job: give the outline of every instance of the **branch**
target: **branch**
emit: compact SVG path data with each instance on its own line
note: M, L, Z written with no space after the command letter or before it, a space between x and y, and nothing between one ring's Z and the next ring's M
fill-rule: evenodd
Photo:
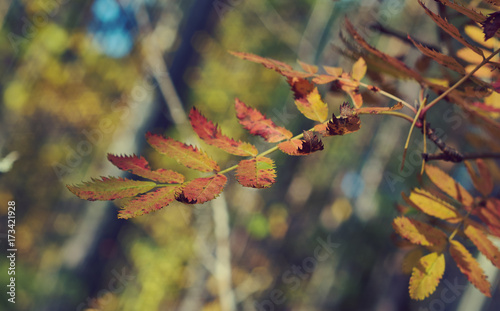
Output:
M464 161L464 160L481 159L491 158L500 159L500 153L493 153L489 152L479 153L472 153L461 155L460 153L460 157L455 157L447 153L442 153L436 154L432 154L422 153L422 157L423 157L425 161L442 160L456 163Z

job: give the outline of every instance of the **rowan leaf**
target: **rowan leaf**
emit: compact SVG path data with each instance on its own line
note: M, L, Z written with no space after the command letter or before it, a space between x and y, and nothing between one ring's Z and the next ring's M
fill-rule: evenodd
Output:
M288 78L292 77L296 77L303 78L310 77L314 74L310 73L306 73L294 70L291 66L283 62L268 58L266 58L250 53L229 51L229 53L235 56L244 60L247 60L264 65L266 68L274 70L284 76Z
M348 103L343 103L340 107L340 114L338 118L332 113L332 119L326 124L319 124L314 127L315 131L319 132L324 137L339 135L343 135L355 132L359 130L361 126L360 119L356 112L356 110L350 107Z
M304 135L303 139L294 139L287 141L278 144L278 148L283 152L287 154L296 156L301 155L307 155L313 152L323 150L324 147L322 141L315 134L310 131L304 131Z
M432 165L426 164L425 167L425 171L428 176L433 183L440 189L451 197L460 202L467 208L473 205L474 200L470 193L451 177L443 171L437 167Z
M495 12L493 13L488 15L488 16L481 24L485 37L484 39L485 41L494 36L500 28L500 12Z
M127 219L146 214L160 209L166 206L174 200L181 186L166 186L139 196L128 202L122 207L118 214L118 218Z
M346 29L356 42L367 51L377 58L381 60L384 64L389 65L396 70L399 74L403 74L404 76L412 78L418 81L423 81L422 76L415 71L411 69L402 62L394 57L393 57L378 50L370 45L362 38L348 19L346 17L345 21Z
M417 209L429 215L440 219L445 220L451 223L455 223L460 222L462 218L454 206L436 197L430 193L424 190L420 189L415 189L410 193L409 199Z
M411 279L410 277L409 293L411 298L417 300L423 300L435 291L444 273L445 267L445 261L444 254L433 252L421 258L413 269Z
M419 260L423 257L423 253L422 248L418 247L406 253L406 254L403 259L401 268L403 273L406 274L411 274L414 267L418 264Z
M363 113L378 114L381 112L385 111L389 111L398 110L403 108L403 104L400 102L398 102L398 103L391 107L367 107L356 109L356 112L359 113Z
M266 141L274 143L286 139L290 139L293 135L290 131L285 128L277 126L272 120L268 119L262 114L257 110L248 106L240 100L236 98L235 103L236 114L239 121L241 125L253 135L258 135L264 138Z
M181 202L191 204L201 204L216 198L222 191L227 180L227 176L220 174L211 177L203 178L197 178L185 184L181 192L177 195L176 199Z
M353 79L359 81L365 76L367 69L367 65L365 60L361 57L353 64L352 68L352 72L351 74Z
M155 150L164 155L175 160L180 164L192 169L194 169L203 172L219 171L220 169L217 163L202 151L197 148L196 147L179 142L171 138L165 138L162 136L149 133L146 134L146 140Z
M455 11L459 12L474 21L478 23L482 23L486 18L483 14L472 9L451 1L447 0L435 0L449 7Z
M447 238L446 234L442 231L427 224L414 219L409 218L402 216L393 219L393 227L396 232L402 237L410 241L411 243L424 246L432 250L442 250L446 244Z
M239 156L254 156L258 154L256 147L248 143L234 140L222 134L221 130L216 125L201 114L197 109L193 107L190 112L189 116L191 125L192 125L193 129L200 138L207 143L221 149L228 153Z
M500 252L498 248L490 241L484 231L480 229L470 225L468 225L464 231L467 237L475 244L479 251L483 254L498 268L500 268Z
M299 60L297 60L298 64L302 67L303 70L311 74L316 74L318 70L318 68L317 66L305 63Z
M307 80L303 78L294 77L287 80L293 91L295 99L295 103L300 112L307 118L316 121L321 122L325 121L328 115L328 108L326 104L322 100L317 88L314 84Z
M431 11L419 0L419 4L423 7L427 15L431 17L438 26L447 33L461 43L482 57L484 55L482 50L468 42L460 33L456 27L451 24L445 19L436 14Z
M437 51L431 49L416 42L408 35L408 38L414 45L418 49L425 55L431 58L437 62L441 65L445 67L461 74L465 76L465 68L452 57L443 54Z
M146 192L152 189L156 186L157 183L145 181L137 181L124 178L110 177L101 177L101 180L92 178L92 182L84 182L79 185L67 185L67 188L74 194L80 198L91 201L100 200L112 200L129 197L132 197L138 194Z
M473 182L475 188L486 198L493 190L493 180L489 170L482 159L477 159L476 162L479 172L478 176L472 166L470 161L463 161Z
M238 163L238 167L236 173L237 178L239 183L245 187L260 188L267 188L271 186L275 181L276 174L275 169L275 165L272 159L265 157L258 157L247 160L243 160Z
M130 156L119 156L111 154L108 154L108 160L120 169L126 171L128 171L135 175L153 180L162 183L184 183L184 176L174 171L165 169L160 169L153 171L151 170L147 161L144 157L137 157L136 155Z
M477 261L461 243L453 239L450 243L450 248L449 250L450 254L455 261L458 267L462 273L466 275L470 282L483 293L486 297L491 297L490 290L491 285L486 278L482 269Z

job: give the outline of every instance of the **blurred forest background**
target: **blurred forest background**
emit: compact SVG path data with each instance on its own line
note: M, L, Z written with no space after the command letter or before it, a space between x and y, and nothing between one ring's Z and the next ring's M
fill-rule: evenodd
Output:
M273 121L298 133L312 124L297 111L289 87L281 76L261 66L232 57L227 50L250 52L296 65L296 59L313 64L339 66L349 71L354 61L342 53L344 46L340 37L345 15L351 19L370 43L413 66L421 55L411 46L396 37L368 28L375 25L440 46L439 32L416 1L244 0L106 0L84 1L48 0L0 1L0 57L1 61L0 162L1 245L6 250L6 206L8 200L16 200L17 285L16 305L9 303L4 292L0 305L1 310L481 310L496 310L500 304L497 271L487 267L493 298L487 300L469 284L453 263L449 264L442 283L431 297L422 302L410 301L407 288L409 277L400 271L404 253L391 242L392 224L400 192L414 187L420 167L420 141L411 143L405 170L399 171L404 141L410 126L404 121L382 116L363 117L359 133L324 140L325 150L303 158L272 154L277 164L277 184L263 191L240 187L232 174L222 197L203 205L190 206L175 202L160 211L131 220L117 220L116 206L107 202L86 202L75 197L64 186L99 176L122 174L106 160L106 153L145 155L154 169L174 165L145 144L144 133L150 131L203 147L229 168L237 160L197 141L185 115L192 105L220 125L226 135L254 142L261 151L269 147L259 138L250 136L238 125L233 108L235 97L266 113ZM433 125L449 133L446 141L462 150L469 148L464 138L472 130L458 110L446 105L433 115ZM372 83L394 92L412 104L418 96L418 84L380 76L370 76ZM472 192L472 186L462 165L440 165ZM322 91L333 113L347 97L342 92ZM7 284L8 262L3 254L0 263L0 284ZM366 94L367 105L389 106L386 98ZM439 9L433 1L428 4L436 13ZM186 169L183 174L195 176Z

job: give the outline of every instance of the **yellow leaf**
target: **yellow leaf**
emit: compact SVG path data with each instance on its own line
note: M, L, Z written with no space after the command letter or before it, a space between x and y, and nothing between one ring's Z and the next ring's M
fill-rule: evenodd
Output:
M452 223L456 223L461 220L461 216L458 212L453 206L446 202L434 196L430 193L424 190L420 189L414 189L410 195L409 199L417 209L429 215Z
M365 75L367 70L367 66L365 60L361 57L353 64L352 71L352 78L358 81L360 81Z
M442 250L446 244L447 238L444 232L427 224L414 219L407 218L407 217L402 216L394 219L393 222L393 227L396 232L401 236L409 241L414 244L425 246L432 250Z
M437 167L427 164L425 166L425 171L428 176L435 185L440 189L451 197L462 203L465 207L469 207L473 204L474 200L470 193L451 177L443 171Z
M434 292L444 273L445 267L445 260L444 255L436 252L433 252L421 258L413 269L411 278L410 279L409 292L412 299L420 300L424 299Z
M490 290L490 284L487 280L482 269L479 264L475 259L469 252L460 242L454 240L450 242L450 254L455 261L461 272L466 275L470 282L483 293L486 297L491 297Z

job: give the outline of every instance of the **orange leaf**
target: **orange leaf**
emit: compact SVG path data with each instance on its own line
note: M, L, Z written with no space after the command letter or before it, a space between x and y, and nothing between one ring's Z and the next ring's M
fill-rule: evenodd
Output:
M361 57L353 64L352 69L352 78L358 81L360 81L365 75L367 70L367 66L365 60Z
M300 139L294 139L280 143L278 147L281 151L287 154L296 156L299 155L306 155L311 153L317 151L323 150L324 146L320 139L316 135L309 131L304 131L304 139L298 140Z
M85 182L79 185L67 185L67 188L74 194L80 198L91 201L100 200L112 200L135 196L135 195L146 192L152 189L157 185L153 182L143 181L137 181L124 178L108 177L101 177L101 180L92 178L92 182Z
M468 209L468 207L473 206L474 200L470 193L451 177L443 171L437 167L427 164L425 166L425 171L428 176L433 183L440 189L451 197L460 202Z
M174 200L178 191L181 188L178 186L166 186L158 189L154 191L141 195L126 203L119 212L118 217L122 219L127 219L146 214L160 209L166 206Z
M235 102L236 114L239 121L241 125L253 135L258 135L262 137L269 142L278 142L285 139L290 139L293 135L290 131L285 128L275 125L272 120L268 119L257 110L252 108L248 106L238 99L236 98Z
M404 256L402 264L402 272L405 274L411 274L413 269L418 263L419 260L423 257L423 253L422 248L418 247L410 251Z
M463 75L465 75L465 68L460 64L453 58L447 55L445 55L437 51L431 49L420 44L416 42L408 35L408 39L425 55L431 58L440 64L450 69Z
M432 250L439 250L443 249L446 243L447 239L446 234L440 230L429 225L414 219L409 218L402 216L393 219L393 227L396 232L401 236L409 241L414 244L425 246Z
M160 169L153 171L151 170L147 161L144 157L137 157L136 155L130 156L117 156L112 154L108 154L108 160L120 169L122 170L131 172L133 174L156 181L163 183L182 183L184 180L184 176L174 171L165 169Z
M276 173L274 167L274 163L272 159L265 157L258 157L248 160L243 160L239 162L236 174L238 180L240 184L247 187L260 188L267 188L271 186L275 181Z
M493 198L489 198L486 202L486 206L480 206L474 209L474 213L478 215L483 222L488 226L488 228L493 235L500 237L500 200Z
M485 255L497 268L500 268L500 252L496 246L489 240L487 236L482 230L470 225L468 225L464 232L471 241L475 244L479 251Z
M226 176L221 174L216 175L211 177L205 178L197 178L185 184L181 192L177 195L176 199L181 202L191 204L201 204L211 200L217 197L222 191L227 180Z
M486 198L493 190L493 181L491 176L487 167L482 159L477 159L476 164L479 170L479 177L476 173L470 162L471 161L463 161L473 182L475 188Z
M312 82L319 85L324 84L326 84L331 82L337 80L337 78L336 76L324 75L316 75L312 80Z
M484 56L482 50L466 41L455 26L454 26L438 15L429 10L423 3L419 0L419 4L423 7L427 15L431 17L437 25L451 36L470 49L479 55Z
M435 291L444 273L445 267L445 259L443 254L435 252L433 252L421 258L413 269L411 278L410 279L409 291L411 299L423 300Z
M429 215L440 219L445 220L451 223L455 223L459 222L462 218L458 212L453 206L446 202L434 196L430 193L424 190L418 189L414 189L411 193L409 199L417 209Z
M462 273L466 275L470 282L483 293L486 297L491 297L490 290L490 284L487 280L482 269L476 260L462 244L455 240L450 241L450 254L455 261L458 267Z
M398 102L398 103L391 107L368 107L360 108L355 111L358 113L363 113L378 114L382 111L389 111L398 110L403 108L403 104L400 102Z
M229 51L229 53L239 58L261 64L265 66L266 68L274 70L284 76L289 78L292 77L297 77L304 78L312 76L313 74L293 70L291 66L287 64L273 59L267 58L262 57L251 53L239 52Z
M316 74L318 70L318 68L317 66L308 64L303 62L299 60L297 60L298 64L302 67L303 70L311 74Z
M213 123L205 118L197 109L193 107L190 112L189 116L191 125L198 136L207 143L221 149L228 153L240 156L254 156L258 154L256 147L248 143L234 140L222 134L221 130Z
M288 79L288 82L294 92L295 102L296 105L299 110L305 117L315 121L322 122L326 120L328 113L328 108L326 104L322 100L317 88L314 84L305 79L301 78L294 77Z
M343 72L343 68L339 67L323 66L323 67L328 74L335 77L339 77Z

